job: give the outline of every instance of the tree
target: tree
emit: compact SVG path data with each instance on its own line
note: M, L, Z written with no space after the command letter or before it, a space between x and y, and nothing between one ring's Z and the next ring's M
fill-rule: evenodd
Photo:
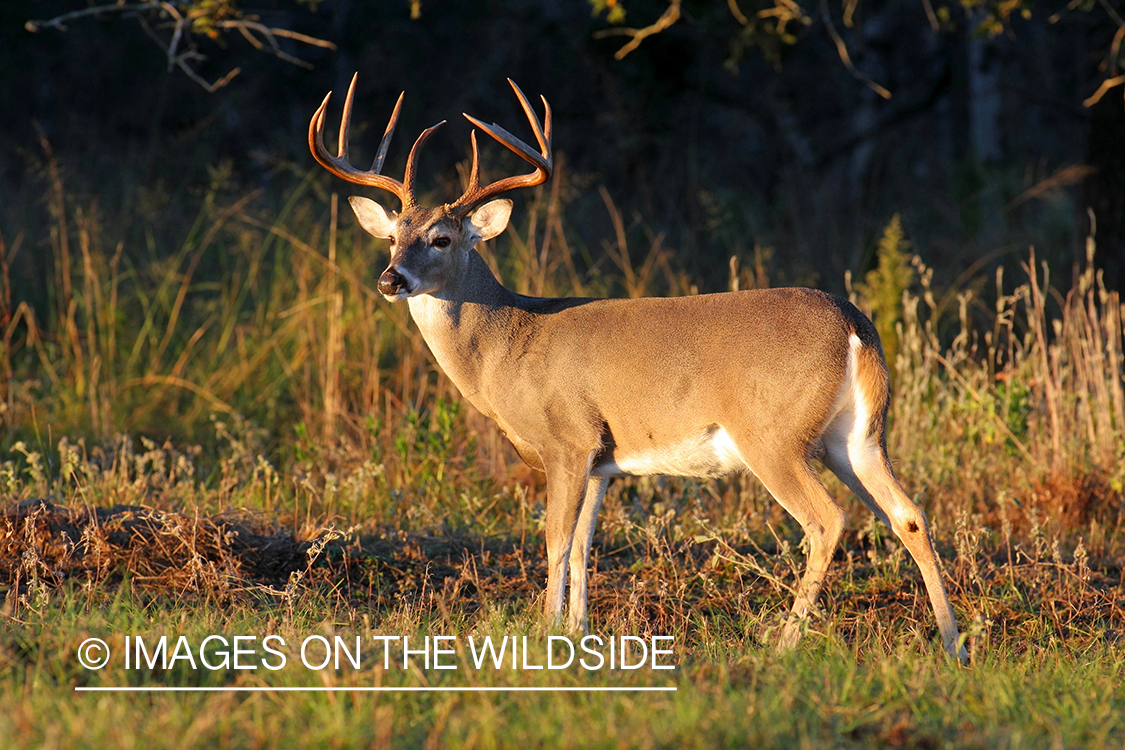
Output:
M1084 119L1088 124L1086 169L1068 173L1086 177L1082 188L1083 218L1088 212L1095 220L1079 234L1093 233L1098 247L1097 261L1111 287L1125 287L1125 98L1120 95L1125 88L1125 13L1114 0L1071 0L1067 3L1046 3L1033 0L919 0L932 31L944 35L961 34L965 39L965 102L967 127L963 139L969 157L981 163L1000 160L1001 79L987 57L989 40L1003 38L1014 42L1035 43L1025 32L1027 21L1045 19L1047 28L1072 23L1084 28L1075 51L1086 67L1082 82ZM895 96L892 85L851 58L864 13L874 16L889 4L871 0L842 0L833 8L827 0L739 0L713 1L662 0L660 16L645 26L629 27L625 23L635 15L650 18L656 13L650 0L588 0L595 15L603 17L610 27L597 32L599 37L625 36L628 40L615 55L622 60L648 40L678 25L701 26L718 24L726 28L730 47L727 65L736 68L748 52L756 51L778 69L788 49L815 34L826 34L848 74L887 101ZM1075 243L1074 262L1084 262L1084 246Z
M201 49L203 39L215 41L236 32L254 48L297 66L311 68L310 64L283 49L282 39L334 50L336 46L330 42L286 29L265 25L258 15L244 13L237 8L235 0L149 0L131 3L120 1L114 3L87 7L41 21L29 20L24 26L29 32L37 33L44 29L67 30L67 24L76 20L112 16L135 19L147 34L166 54L168 72L178 69L209 92L213 92L227 84L241 72L237 66L210 83L198 74L195 64L207 58ZM313 9L321 0L292 0L297 3Z

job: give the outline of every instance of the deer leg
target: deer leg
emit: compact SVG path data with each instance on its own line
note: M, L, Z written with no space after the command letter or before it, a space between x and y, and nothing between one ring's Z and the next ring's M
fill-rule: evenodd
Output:
M814 607L824 584L831 559L843 533L846 515L843 509L835 503L814 474L804 457L795 457L784 461L774 460L752 469L773 496L800 524L808 541L808 551L805 572L800 582L790 614L776 646L779 652L795 646L801 639L801 625Z
M587 594L588 560L598 514L608 483L608 477L592 477L588 484L575 530L573 543L569 555L570 591L567 621L567 629L573 633L584 634L587 629Z
M548 578L544 608L544 616L550 625L555 626L561 622L568 563L571 552L576 529L588 482L590 461L559 461L547 463L547 499L545 533L548 563Z
M946 652L964 664L968 664L968 655L961 641L954 614L942 581L937 558L929 533L925 514L905 493L891 470L885 451L880 445L869 443L865 445L845 447L827 444L825 463L883 522L887 523L906 548L919 567L931 603Z

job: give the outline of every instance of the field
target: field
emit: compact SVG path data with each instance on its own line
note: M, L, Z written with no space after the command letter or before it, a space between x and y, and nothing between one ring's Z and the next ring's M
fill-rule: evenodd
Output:
M1086 265L1068 286L1052 280L1030 250L993 275L938 290L894 218L879 241L877 268L850 292L876 318L895 381L888 449L905 488L927 512L972 664L963 669L943 656L917 568L890 534L827 472L827 486L849 512L849 524L818 611L797 651L778 655L770 648L803 562L801 531L748 475L711 482L644 478L610 485L591 561L591 632L673 651L634 669L541 669L552 640L537 618L545 578L543 481L521 465L493 426L466 406L439 372L402 306L390 306L372 290L386 250L361 236L313 172L275 204L223 193L221 174L182 237L155 223L146 241L162 248L143 264L101 225L96 204L72 197L49 168L55 277L47 320L13 299L7 265L24 235L0 240L3 525L0 529L0 736L16 747L950 747L1120 747L1125 744L1125 511L1125 400L1121 302ZM563 220L567 191L554 183L484 255L512 288L533 294L688 294L692 285L656 232L622 217L605 197L617 233L595 251L577 245ZM311 637L310 661L321 662L324 645L358 639L364 660L309 669L299 649ZM483 637L519 639L522 664L473 663ZM731 261L731 288L769 284L760 253ZM102 638L114 656L103 670L82 667L79 647L90 637ZM237 692L80 692L77 687L270 688ZM436 669L437 652L405 654L391 636L418 644L443 635L449 669ZM237 635L254 651L245 670L232 661ZM261 650L269 634L279 654Z

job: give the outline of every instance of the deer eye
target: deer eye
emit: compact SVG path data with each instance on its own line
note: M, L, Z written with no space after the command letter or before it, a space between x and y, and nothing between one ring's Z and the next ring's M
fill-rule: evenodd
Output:
M451 239L446 236L437 236L433 241L433 246L437 248L444 248L448 247L451 243Z

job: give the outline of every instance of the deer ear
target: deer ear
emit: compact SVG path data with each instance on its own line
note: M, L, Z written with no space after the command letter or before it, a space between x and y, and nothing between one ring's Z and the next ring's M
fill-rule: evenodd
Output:
M387 213L381 205L369 199L358 196L350 196L349 201L362 227L369 233L378 238L392 238L397 220Z
M469 219L481 241L489 240L501 234L508 225L513 205L512 201L507 199L499 199L490 202L479 208Z

